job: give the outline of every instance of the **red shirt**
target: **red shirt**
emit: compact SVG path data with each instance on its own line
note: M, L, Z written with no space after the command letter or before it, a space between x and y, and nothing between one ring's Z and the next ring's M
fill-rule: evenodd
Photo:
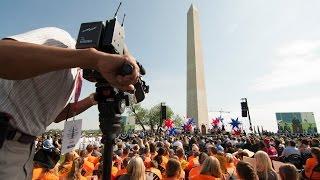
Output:
M262 150L264 151L268 154L271 159L277 157L278 157L278 155L277 150L272 146L268 146L270 147L266 147Z

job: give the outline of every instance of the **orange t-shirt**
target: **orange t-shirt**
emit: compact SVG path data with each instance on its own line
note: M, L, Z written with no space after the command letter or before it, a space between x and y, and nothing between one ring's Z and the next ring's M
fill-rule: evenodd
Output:
M116 175L118 171L118 168L113 166L112 167L111 174L112 178L110 179L115 179Z
M162 163L163 167L166 167L166 163L167 164L169 159L165 156L162 156Z
M94 157L96 156L89 155L87 159L87 160L95 165L99 162L100 158L98 157Z
M231 175L235 175L236 173L236 168L234 164L235 163L226 163L226 169L228 174Z
M192 168L189 173L189 179L200 174L200 173L202 166L198 166L193 168Z
M305 170L305 174L308 178L312 179L310 178L315 179L320 179L320 172L312 172L314 167L318 164L318 162L316 158L312 157L313 158L309 158L306 162L305 168L304 168ZM313 175L312 176L312 177L309 176Z
M199 160L198 162L198 158L193 158L195 157L191 158L188 159L190 159L186 168L187 171L188 169L188 171L192 169L192 168L200 165Z
M151 166L151 158L147 157L146 157L144 161L144 164L146 168L150 168Z
M65 164L60 168L59 167L59 172L58 170L59 177L63 177L61 178L68 176L68 175L71 170L72 166L72 162L69 162Z
M213 176L206 175L200 174L191 178L188 179L191 180L217 180L221 178L216 178Z
M119 177L122 175L126 174L127 172L126 168L118 170L115 176L116 177L114 178Z
M183 170L187 168L188 164L188 163L185 159L181 158L179 159L181 166L181 167Z
M44 172L44 169L42 168L34 168L33 171L33 175L32 180L59 180L59 179L58 175L57 175L52 172L48 171L49 172Z
M192 155L188 157L188 161L189 161L195 157Z
M92 176L94 168L94 164L87 160L84 160L83 169L85 172L84 176Z

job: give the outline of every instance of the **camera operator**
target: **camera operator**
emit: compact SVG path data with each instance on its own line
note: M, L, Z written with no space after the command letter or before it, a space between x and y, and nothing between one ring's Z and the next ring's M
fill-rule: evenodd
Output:
M94 69L100 72L103 77L114 87L124 90L135 90L133 85L139 77L139 68L132 56L124 55L125 56L103 53L91 48L87 49L74 49L75 45L74 39L66 32L57 28L49 27L35 30L22 34L13 36L0 40L0 152L0 179L31 179L32 174L34 150L33 144L36 136L44 133L47 126L54 122L59 122L69 117L82 112L96 104L93 94L75 103L68 103L72 93L78 80L77 75L80 68ZM124 63L128 63L134 67L134 72L130 75L122 76L118 73L120 68Z

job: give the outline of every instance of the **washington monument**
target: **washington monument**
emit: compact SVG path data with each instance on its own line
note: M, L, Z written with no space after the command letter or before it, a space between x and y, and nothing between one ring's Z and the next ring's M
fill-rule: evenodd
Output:
M208 118L207 99L205 85L203 60L201 43L200 36L200 28L198 10L192 4L188 10L187 17L187 117L194 118L197 126L199 129L204 124L208 129Z

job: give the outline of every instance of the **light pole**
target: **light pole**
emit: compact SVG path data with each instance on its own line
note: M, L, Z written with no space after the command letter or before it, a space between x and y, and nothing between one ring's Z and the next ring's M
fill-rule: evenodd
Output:
M250 115L249 110L247 99L248 98L241 98L241 105L242 113L242 117L248 117L250 126L250 131L253 131L252 126L251 119Z
M160 121L159 125L157 129L157 133L159 133L160 127L162 126L163 122L166 118L167 114L166 116L166 107L165 102L161 102L160 107Z

